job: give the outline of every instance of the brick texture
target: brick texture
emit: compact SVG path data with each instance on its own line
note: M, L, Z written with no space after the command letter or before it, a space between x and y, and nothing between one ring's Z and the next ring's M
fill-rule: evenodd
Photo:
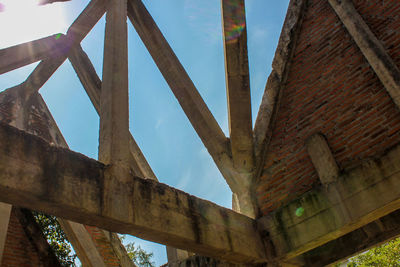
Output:
M364 160L370 157L378 156L391 147L400 142L400 113L383 86L354 42L326 0L309 0L297 45L289 68L287 81L282 93L282 97L261 176L256 186L256 194L262 213L267 214L319 184L318 177L305 148L305 140L312 134L320 132L326 136L329 145L340 168L346 170L358 165ZM400 1L373 1L355 0L354 5L396 63L400 67Z
M3 256L1 264L2 267L39 267L44 266L40 260L39 256L36 251L36 250L29 240L25 233L23 228L16 216L13 208L11 212L10 220L7 232L6 242L5 244Z
M118 258L116 257L110 244L110 243L102 230L96 227L89 226L85 226L85 227L94 241L98 250L104 261L107 266L120 266Z

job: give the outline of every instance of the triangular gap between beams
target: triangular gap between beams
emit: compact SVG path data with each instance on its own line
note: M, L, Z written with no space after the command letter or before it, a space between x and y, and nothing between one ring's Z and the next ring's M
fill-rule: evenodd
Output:
M5 90L23 83L36 67L39 63L40 62L36 62L25 66L8 72L0 75L0 92L2 92Z
M69 61L62 65L52 76L42 88L40 92L48 107L61 132L69 145L70 149L73 151L79 152L91 158L97 158L97 154L98 138L91 137L98 137L99 131L99 126L98 117L83 87Z
M102 79L103 64L104 50L105 26L105 22L106 12L103 16L93 28L81 43L83 49L89 58L95 69L98 76Z

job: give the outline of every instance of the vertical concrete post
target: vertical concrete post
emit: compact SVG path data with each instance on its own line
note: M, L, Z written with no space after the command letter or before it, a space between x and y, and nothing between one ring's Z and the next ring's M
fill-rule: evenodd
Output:
M132 189L125 186L116 187L115 182L117 178L121 182L127 182L130 176L129 161L130 163L129 140L129 121L128 88L128 67L127 36L127 0L115 0L110 3L106 18L103 71L103 79L100 103L100 121L99 160L108 165L104 187L104 197L105 213L123 218L132 215L132 211L127 211L121 204L126 202L120 199L123 194L118 194L108 195L108 192L118 192Z
M309 155L321 181L321 183L325 185L336 181L339 174L339 168L330 149L326 140L323 135L318 133L311 136L306 140L306 147Z

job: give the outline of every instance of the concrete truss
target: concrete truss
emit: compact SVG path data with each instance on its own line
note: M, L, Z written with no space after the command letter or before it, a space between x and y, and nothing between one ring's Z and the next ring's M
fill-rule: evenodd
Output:
M322 184L294 201L265 216L261 216L254 197L253 186L260 173L272 133L291 59L307 5L307 0L291 0L273 64L254 129L252 125L246 28L238 38L232 40L224 33L224 44L230 136L226 137L182 65L141 0L92 0L70 27L66 35L52 36L0 50L0 74L39 61L38 65L25 82L2 93L0 103L8 107L8 112L0 115L0 201L8 204L0 204L0 226L7 228L11 205L40 211L57 216L82 261L86 266L106 266L96 243L89 237L87 224L98 227L121 266L133 266L115 232L129 234L169 246L170 262L184 260L191 252L246 266L259 264L307 266L331 263L398 234L398 211L400 207L399 174L400 146L393 147L380 158L369 160L348 172L341 172L323 135L316 133L304 143ZM234 211L198 198L159 182L129 131L127 18L132 23L186 115L233 192ZM67 145L38 91L67 58L71 63L100 118L99 162L69 150ZM398 106L399 82L399 70L354 8L350 0L328 1L375 71L394 101ZM106 14L106 30L102 80L98 75L80 43L104 14ZM232 19L246 25L244 0L221 0L224 32L230 30ZM45 123L43 132L31 127L32 107L36 107ZM353 249L341 253L346 242L351 242ZM0 231L0 260L5 237ZM299 206L304 210L304 216L294 216ZM335 253L321 253L327 249Z

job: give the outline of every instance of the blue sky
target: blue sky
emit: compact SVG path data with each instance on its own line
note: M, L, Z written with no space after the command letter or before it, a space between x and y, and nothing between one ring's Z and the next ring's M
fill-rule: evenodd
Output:
M129 21L129 61L130 127L132 133L160 181L174 187L229 208L231 204L231 194L229 189L176 100ZM219 0L143 0L150 12L191 78L224 132L228 137L228 125L220 2ZM69 62L66 61L40 91L43 96L71 149L97 159L99 119ZM289 0L246 0L246 6L251 89L252 99L253 123L256 117L267 78L271 70L271 64L287 8ZM36 13L29 9L24 13L20 11L24 3L35 0L0 0L6 6L11 3L20 5L19 13L31 15L7 15L7 11L0 13L0 48L60 32L65 33L68 27L87 4L89 0L60 3L34 9ZM102 76L102 66L104 30L104 16L83 41L82 46L92 61L99 76ZM0 89L3 90L24 81L37 64L33 64L0 76ZM154 252L154 260L158 266L167 262L164 246L131 238L126 239L133 240L147 250Z

